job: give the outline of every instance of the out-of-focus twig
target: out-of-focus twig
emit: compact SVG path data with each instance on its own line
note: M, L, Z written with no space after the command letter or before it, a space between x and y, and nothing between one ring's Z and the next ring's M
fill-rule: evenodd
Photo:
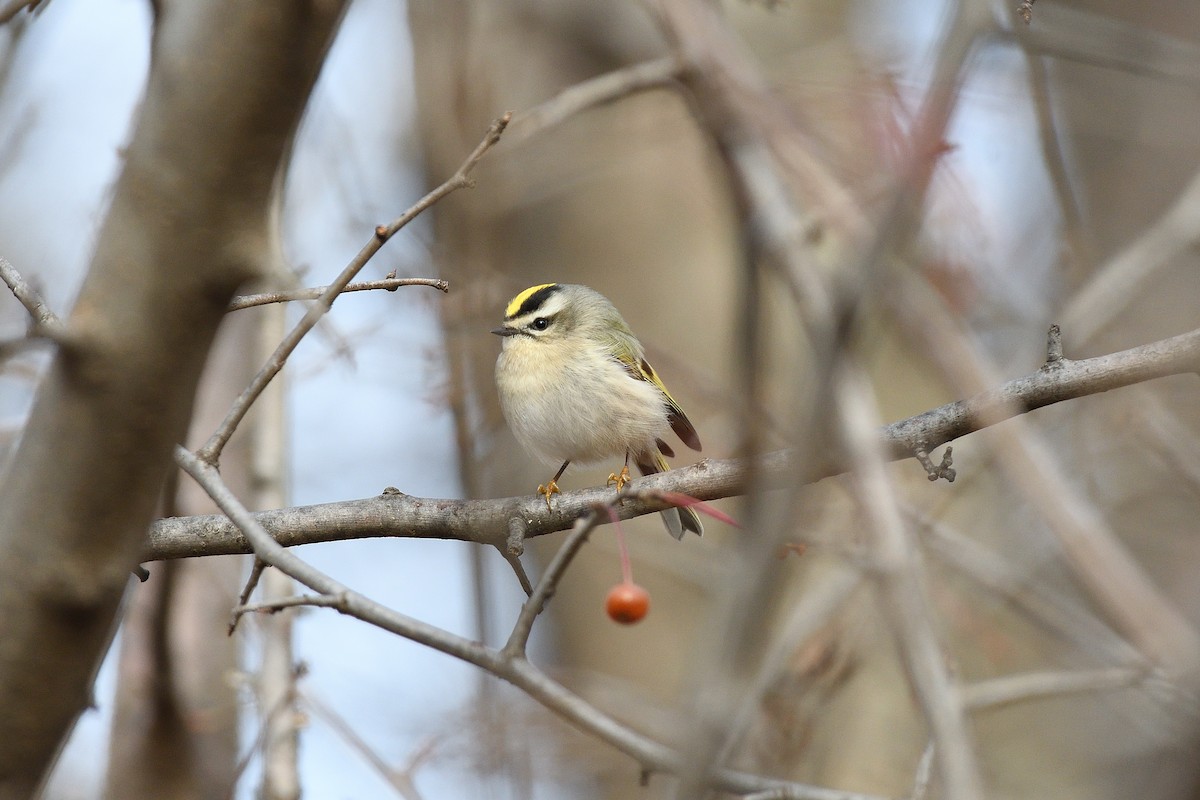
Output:
M1013 704L1069 694L1092 692L1133 686L1144 680L1148 674L1145 669L1120 667L1085 671L1049 671L1031 672L1006 676L963 686L963 699L966 707L974 712Z
M27 10L31 12L35 11L45 0L11 0L0 7L0 26L7 23L23 10Z
M546 101L514 116L508 140L521 142L559 124L584 110L608 104L638 92L671 85L678 77L679 65L675 58L667 57L625 67L573 85Z
M1062 3L1045 4L1039 8L1036 25L1011 25L1010 0L993 0L997 10L995 17L1005 31L1030 52L1068 61L1098 66L1128 74L1141 75L1192 86L1200 79L1200 45L1191 40L1171 35L1133 21Z
M886 473L884 455L873 436L875 411L866 377L848 367L842 372L836 396L843 434L852 452L857 500L867 520L870 533L869 557L873 563L880 608L895 638L910 683L923 710L935 750L941 784L947 797L976 800L983 798L983 784L958 686L953 680L944 659L924 585L922 568L915 537L906 525L892 481Z
M1060 317L1060 323L1074 347L1082 347L1111 325L1113 321L1139 294L1139 287L1146 285L1152 275L1200 243L1200 172L1198 172L1169 209L1137 238L1099 268L1068 302Z
M1137 400L1131 404L1134 417L1134 424L1152 438L1155 446L1151 450L1166 462L1190 487L1195 494L1200 494L1200 438L1189 428L1154 393L1139 387Z

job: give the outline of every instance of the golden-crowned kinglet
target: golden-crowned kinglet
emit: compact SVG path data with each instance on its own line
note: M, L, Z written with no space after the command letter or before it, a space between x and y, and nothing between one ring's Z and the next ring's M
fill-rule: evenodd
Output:
M496 366L496 378L503 413L520 444L549 463L562 463L553 479L538 489L549 505L551 496L559 490L556 483L571 462L593 462L624 455L625 467L608 477L619 491L630 478L628 464L631 457L644 476L670 469L664 456L675 456L662 437L670 427L689 448L702 449L696 430L646 359L644 349L616 308L601 294L583 285L551 283L533 286L516 295L507 306L503 325L491 332L504 338ZM693 509L681 508L661 512L669 532L678 540L686 529L702 534L702 524Z

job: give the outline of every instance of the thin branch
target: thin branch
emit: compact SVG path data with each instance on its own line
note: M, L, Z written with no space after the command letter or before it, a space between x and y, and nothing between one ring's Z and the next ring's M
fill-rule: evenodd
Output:
M519 558L508 553L502 551L503 556L512 569L522 589L528 597L533 594L533 586Z
M253 516L284 546L384 536L462 540L506 546L509 522L515 515L528 522L524 536L539 536L566 529L594 506L611 500L611 489L595 488L561 493L550 510L540 496L483 500L427 499L398 494L366 499L260 512ZM1200 371L1200 334L1199 330L1154 343L1091 359L1062 361L1052 370L1043 369L990 390L886 426L880 433L890 459L910 458L919 446L936 447L1032 409L1161 377ZM704 460L695 465L635 480L630 489L645 490L616 507L622 520L662 510L670 505L653 492L680 492L705 501L743 493L748 462L744 459ZM249 541L222 515L160 519L152 525L143 561L252 552ZM758 457L755 469L765 488L777 488L794 483L797 466L793 451L782 450ZM845 470L844 461L835 455L803 476L810 482Z
M1029 701L1064 695L1132 687L1144 681L1148 675L1147 669L1122 667L1083 671L1044 671L1016 674L963 686L963 700L966 707L973 711L988 709Z
M37 291L28 284L8 260L0 255L0 277L9 288L16 299L26 308L32 319L31 335L61 341L64 337L65 327L62 321L48 306Z
M266 364L234 403L223 422L197 454L205 463L216 464L224 447L252 405L270 382L282 369L287 359L305 336L329 310L338 296L366 264L382 247L387 241L421 213L455 190L472 186L470 174L486 153L496 144L513 116L508 112L493 122L481 142L451 177L426 195L390 224L378 226L368 242L308 309L303 318L281 342Z
M274 303L319 299L329 291L329 286L316 287L268 293L263 293L235 296L229 305L227 310L232 311ZM377 290L393 291L402 286L424 286L434 288L444 293L449 292L449 283L441 279L419 278L387 278L381 280L353 283L348 284L341 290L342 294L364 291Z
M278 698L276 702L267 708L253 740L238 760L234 768L229 786L225 796L229 800L236 798L238 784L256 755L264 750L273 724L282 715L291 711L291 704L294 700L295 688L292 693Z
M266 567L265 563L260 559L254 557L252 568L245 585L239 597L238 606L243 607L249 603L249 599L259 582ZM235 609L231 617L227 630L229 636L233 635L241 618L242 614Z
M1074 346L1081 347L1110 326L1120 313L1139 297L1146 287L1152 285L1154 273L1173 263L1181 254L1194 248L1200 240L1200 172L1197 172L1169 209L1142 233L1094 272L1087 281L1070 299L1061 315L1062 326Z
M502 652L509 657L524 656L535 618L544 610L547 602L553 595L561 578L592 532L606 515L594 508L590 513L578 519L573 526L571 533L556 553L521 610L512 632Z
M334 608L340 610L345 606L345 597L340 595L291 595L277 599L239 605L232 611L236 618L251 613L257 613L274 614L286 609L305 606L312 607Z
M570 86L554 97L514 116L509 139L521 142L552 127L585 110L610 103L639 92L671 85L678 77L680 66L674 58L667 57L622 68Z
M1139 396L1133 404L1134 424L1142 429L1155 445L1152 451L1189 485L1194 493L1200 494L1200 446L1200 438L1164 403L1152 393L1139 388Z
M914 774L913 789L910 795L910 800L923 800L927 795L932 775L932 769L937 749L931 740L926 746L918 763Z
M1056 123L1056 107L1052 101L1045 58L1037 54L1026 52L1026 64L1031 99L1036 117L1038 134L1043 159L1062 219L1063 238L1071 255L1071 267L1079 274L1092 271L1092 265L1096 263L1094 233L1085 226L1081 200L1071 177L1071 173L1059 134L1059 127Z

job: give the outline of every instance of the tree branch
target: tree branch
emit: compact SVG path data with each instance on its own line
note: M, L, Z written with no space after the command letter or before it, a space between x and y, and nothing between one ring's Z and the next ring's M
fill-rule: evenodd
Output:
M8 260L0 256L0 279L7 285L14 296L27 310L31 318L31 335L60 340L65 336L65 329L61 320L48 306L39 293L30 286Z
M593 488L561 493L550 510L539 495L482 500L429 499L395 493L373 498L259 512L254 517L283 546L385 536L449 539L506 546L510 519L525 520L525 536L540 536L566 529L596 505L612 501L611 489ZM1000 421L1037 408L1165 376L1200 372L1200 329L1185 334L1116 353L1078 361L1063 359L1054 366L1010 381L993 390L887 425L880 434L890 459L912 458L918 449L930 450ZM630 488L643 490L638 497L625 498L615 508L622 520L659 511L669 505L651 494L655 491L681 492L705 501L742 494L749 463L746 459L705 460L689 467L635 480ZM142 556L145 561L235 553L252 553L248 540L222 515L159 519L151 527L148 545ZM775 489L794 478L796 466L793 452L785 450L763 455L753 463L764 486ZM805 477L812 481L844 471L845 460L831 453L822 464L810 466Z
M595 528L607 514L603 514L595 507L591 512L577 520L573 526L571 534L558 550L522 608L502 653L511 658L525 655L528 641L535 620L542 612L555 591L560 580Z
M622 68L573 85L548 100L515 116L513 121L511 137L520 142L544 131L587 109L607 104L638 92L670 85L678 78L680 66L676 59L667 57Z
M235 296L227 308L232 311L274 303L302 300L318 300L330 290L329 285L288 291ZM373 290L395 291L398 287L409 286L427 286L445 293L449 291L449 283L441 279L419 278L398 278L392 277L376 281L350 283L342 288L341 294Z
M1043 671L1015 674L963 686L963 700L967 708L975 712L1007 705L1050 697L1120 688L1132 687L1146 680L1150 674L1147 669L1135 667L1113 667L1086 671Z
M324 597L337 598L338 602L327 603L338 611L484 669L519 688L575 726L592 734L639 761L644 769L680 773L687 765L680 753L620 723L559 684L514 650L523 647L525 626L530 626L540 607L595 523L581 520L574 537L560 551L554 571L548 570L515 625L507 647L502 652L396 612L342 585L279 545L223 483L217 469L182 447L176 447L175 458L179 466L197 481L253 544L255 554L261 561L277 568ZM714 769L709 782L716 788L738 793L783 787L801 800L880 800L874 797L773 779L726 769ZM600 519L593 508L592 518Z

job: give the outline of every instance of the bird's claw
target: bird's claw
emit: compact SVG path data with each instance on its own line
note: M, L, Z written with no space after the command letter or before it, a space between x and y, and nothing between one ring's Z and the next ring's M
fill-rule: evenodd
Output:
M631 481L631 475L626 464L619 473L610 473L606 485L615 485L618 493L622 490L623 486Z
M551 480L547 485L539 485L537 488L537 493L544 496L545 498L548 510L551 508L551 499L552 495L562 493L555 480Z

